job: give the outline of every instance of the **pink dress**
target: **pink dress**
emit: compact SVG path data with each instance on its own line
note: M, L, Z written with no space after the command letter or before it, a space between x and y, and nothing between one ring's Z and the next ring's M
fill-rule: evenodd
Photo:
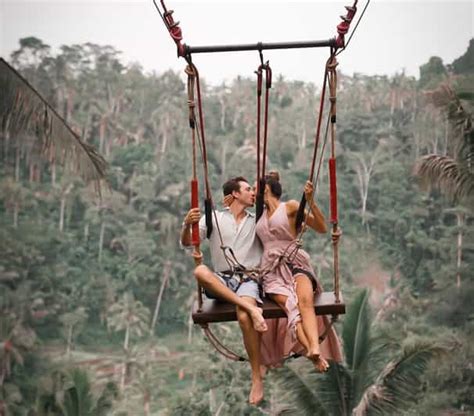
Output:
M299 269L298 272L315 276L308 253L301 249L295 251L295 240L291 233L285 203L281 203L269 219L265 211L257 223L256 232L263 245L263 254L260 268L269 271L263 278L263 289L265 294L280 294L287 297L286 306L288 319L274 319L266 321L269 326L269 330L263 334L261 351L263 364L269 366L280 366L284 359L292 353L304 354L305 350L296 338L296 324L301 321L296 290L295 269ZM320 345L321 354L326 360L342 361L342 356L340 343L334 328L330 328L324 340ZM327 316L317 316L319 335L323 334L330 322ZM316 294L322 292L322 288L319 282L314 282ZM283 256L283 260L278 260Z

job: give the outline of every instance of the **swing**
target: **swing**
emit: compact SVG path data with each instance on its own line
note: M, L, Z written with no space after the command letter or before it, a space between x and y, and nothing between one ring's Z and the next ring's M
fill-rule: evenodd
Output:
M332 232L338 237L333 239L333 291L318 293L313 300L316 315L331 315L333 323L338 316L345 313L345 305L340 292L339 279L338 222L335 149L336 97L337 78L336 73L336 55L344 50L352 37L353 32L346 45L345 38L357 9L357 1L350 7L346 7L347 15L341 17L342 21L337 27L338 36L328 40L304 42L266 43L193 47L182 43L182 35L179 23L174 21L171 10L167 10L163 0L161 0L162 13L155 0L154 4L177 47L178 57L182 57L187 61L189 121L192 135L193 176L191 182L191 208L198 208L198 185L196 167L196 136L201 150L204 172L205 199L204 203L208 238L212 232L212 216L214 214L211 192L208 179L208 167L199 75L198 71L192 60L192 55L198 53L229 52L255 50L259 51L261 64L257 71L257 192L256 216L258 220L263 211L263 195L267 139L268 97L271 86L271 70L268 62L263 62L262 49L280 49L329 47L331 52L325 69L312 162L308 180L313 182L319 145L323 111L327 83L330 90L330 108L323 147L320 158L316 179L318 179L329 127L331 139L331 155L329 160L330 202ZM245 360L222 345L210 330L209 324L237 320L235 305L202 297L202 289L198 287L197 299L192 308L192 319L195 324L200 325L216 350L228 358L240 361ZM264 319L285 318L287 313L270 299L264 299L263 314ZM260 157L260 119L263 71L265 72L266 82L263 149L263 158ZM296 220L299 242L306 229L304 222L306 200L303 194ZM194 223L191 233L195 254L200 255L199 227ZM195 115L196 103L198 108L199 120ZM201 263L195 256L196 266ZM197 92L197 103L193 94ZM325 334L321 334L320 341L324 338Z

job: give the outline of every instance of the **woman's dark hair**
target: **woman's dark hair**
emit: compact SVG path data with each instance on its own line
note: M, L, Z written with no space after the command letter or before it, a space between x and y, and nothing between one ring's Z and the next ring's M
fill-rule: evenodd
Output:
M282 187L280 183L280 177L278 172L276 171L271 171L266 175L265 176L265 184L269 185L272 194L279 200L282 194Z
M230 179L224 183L222 188L223 192L223 195L226 196L232 194L233 191L239 192L240 190L240 182L244 182L248 183L248 182L244 177L240 176L238 176Z

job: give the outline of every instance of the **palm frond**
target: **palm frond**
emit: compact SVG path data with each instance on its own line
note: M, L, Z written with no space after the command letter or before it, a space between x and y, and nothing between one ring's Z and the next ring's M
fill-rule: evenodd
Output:
M421 158L415 168L414 174L419 177L421 181L421 185L425 190L431 187L436 187L449 198L455 201L459 201L474 197L474 175L468 167L462 165L451 157L433 154L429 154Z
M288 392L287 399L291 408L283 414L293 414L313 416L322 415L328 415L318 397L320 392L317 390L314 378L317 376L314 374L303 374L288 366L286 366L276 370L276 374L283 391Z
M65 391L64 400L64 407L66 410L66 415L69 416L90 415L93 405L93 400L90 381L87 372L78 368L74 368L69 373L70 380L73 384Z
M342 335L344 346L344 350L348 367L353 370L358 368L366 359L369 349L370 338L369 333L370 327L369 306L368 302L369 294L369 290L363 290L358 294L354 300L349 306L344 322Z
M354 415L359 416L371 414L378 415L399 414L401 410L406 409L415 402L422 388L421 379L429 363L433 358L441 356L446 350L442 347L429 342L417 341L405 346L400 356L396 359L389 362L377 379L376 382L367 388L365 393L357 406L354 410Z
M370 329L371 327L371 321L369 301L369 290L362 290L349 306L344 322L342 335L345 355L348 369L351 375L351 384L348 388L350 406L353 407L358 401L368 384L370 384L369 375L369 363L372 346Z
M317 376L317 381L316 390L321 402L329 415L338 416L343 416L350 413L351 403L353 400L353 391L351 387L353 384L353 374L345 367L342 364L331 362L328 372L326 374Z
M86 181L94 180L99 186L100 180L104 178L107 164L104 159L93 146L83 142L79 136L29 82L4 60L0 57L0 139L5 140L12 140L23 149L40 154L45 159L51 162L56 162L77 173Z
M119 394L119 389L117 385L113 382L109 381L105 386L100 395L97 401L96 405L94 409L93 414L99 416L105 416L109 414L113 406L113 402L118 398Z

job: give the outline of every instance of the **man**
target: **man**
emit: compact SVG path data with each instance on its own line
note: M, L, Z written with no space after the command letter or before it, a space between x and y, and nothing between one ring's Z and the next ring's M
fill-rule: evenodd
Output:
M244 344L249 358L252 374L252 385L249 397L249 403L257 405L263 398L263 384L260 369L261 356L260 351L261 333L268 329L262 314L262 309L257 306L262 303L260 296L258 284L243 273L232 270L228 260L221 247L221 242L217 225L213 216L213 231L209 239L210 248L213 271L203 264L196 267L194 274L198 282L205 290L207 296L220 299L236 305L237 317L242 331ZM236 260L248 270L259 266L262 253L261 244L256 236L255 229L256 224L254 215L246 210L255 204L255 192L244 177L237 177L227 181L223 186L224 197L231 194L233 201L230 206L223 211L216 211L217 221L224 245L232 250ZM199 222L200 238L204 239L206 235L205 218L200 219L200 213L198 207L189 211L185 217L181 234L181 243L185 246L191 246L191 229L193 224Z

